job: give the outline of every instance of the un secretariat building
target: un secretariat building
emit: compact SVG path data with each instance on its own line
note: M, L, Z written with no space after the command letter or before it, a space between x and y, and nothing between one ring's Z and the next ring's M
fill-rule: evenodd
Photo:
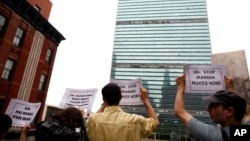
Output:
M170 132L174 132L185 140L188 135L187 131L180 121L174 114L173 110L177 86L176 88L175 78L183 73L183 68L185 64L211 64L211 50L206 0L119 0L118 4L117 13L115 35L113 50L112 66L111 73L111 79L126 80L141 78L144 86L148 90L150 101L156 111L160 121L160 125L155 134L156 139L169 139ZM186 109L190 112L197 118L205 122L210 123L210 119L206 110L207 105L202 99L203 94L187 94L185 99ZM122 106L123 110L127 112L141 114L147 116L146 111L142 106Z

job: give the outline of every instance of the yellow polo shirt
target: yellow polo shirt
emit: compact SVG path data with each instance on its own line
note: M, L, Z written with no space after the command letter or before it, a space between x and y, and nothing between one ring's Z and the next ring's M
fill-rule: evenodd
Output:
M91 115L88 119L86 125L87 131L90 141L140 141L140 138L144 138L148 136L152 131L156 129L156 123L154 119L150 118L146 118L142 116L134 114L131 114L123 112L121 108L118 106L109 106L105 108L104 112Z

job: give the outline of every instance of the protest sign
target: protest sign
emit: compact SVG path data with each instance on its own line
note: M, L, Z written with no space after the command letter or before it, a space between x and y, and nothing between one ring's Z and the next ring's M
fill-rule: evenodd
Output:
M225 90L224 75L225 77L225 70L224 66L220 65L186 65L184 69L185 74L186 78L186 87L185 91L191 93L214 93L215 91L224 90Z
M121 88L122 98L120 102L120 105L139 105L143 104L140 98L139 93L140 95L140 91L141 83L142 83L140 78L132 80L117 80L111 79L110 81L111 83L115 83Z
M11 117L12 121L12 126L14 126L21 127L31 123L35 117L41 105L41 103L31 103L15 99L11 99L11 100L9 104L5 113Z
M62 99L60 104L59 107L64 109L65 108L70 107L74 107L82 109L86 109L90 112L91 109L97 92L97 88L89 89L77 89L67 88Z

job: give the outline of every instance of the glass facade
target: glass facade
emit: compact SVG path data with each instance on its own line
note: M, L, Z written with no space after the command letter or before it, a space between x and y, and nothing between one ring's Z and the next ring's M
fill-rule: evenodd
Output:
M119 0L118 6L116 26L111 73L111 79L126 80L135 79L139 77L142 79L143 85L148 90L150 100L157 113L160 122L160 126L156 132L156 139L169 139L170 132L174 132L183 137L188 136L188 132L179 120L174 115L173 110L176 92L175 78L183 73L183 68L185 64L211 64L211 50L209 29L206 4L206 0ZM192 113L195 117L209 124L210 120L206 111L206 103L202 101L203 94L186 94L185 101L187 110ZM146 112L143 106L122 106L123 110L127 112L141 114L146 116Z

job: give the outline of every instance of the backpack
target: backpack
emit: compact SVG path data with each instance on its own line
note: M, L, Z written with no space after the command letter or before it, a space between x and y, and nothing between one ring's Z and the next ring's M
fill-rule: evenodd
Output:
M87 136L85 127L83 124L81 127L82 130L79 132L75 132L75 130L64 125L61 125L58 121L54 120L50 121L43 121L38 123L36 127L35 135L36 141L53 141L57 140L64 141L88 141L88 136Z

